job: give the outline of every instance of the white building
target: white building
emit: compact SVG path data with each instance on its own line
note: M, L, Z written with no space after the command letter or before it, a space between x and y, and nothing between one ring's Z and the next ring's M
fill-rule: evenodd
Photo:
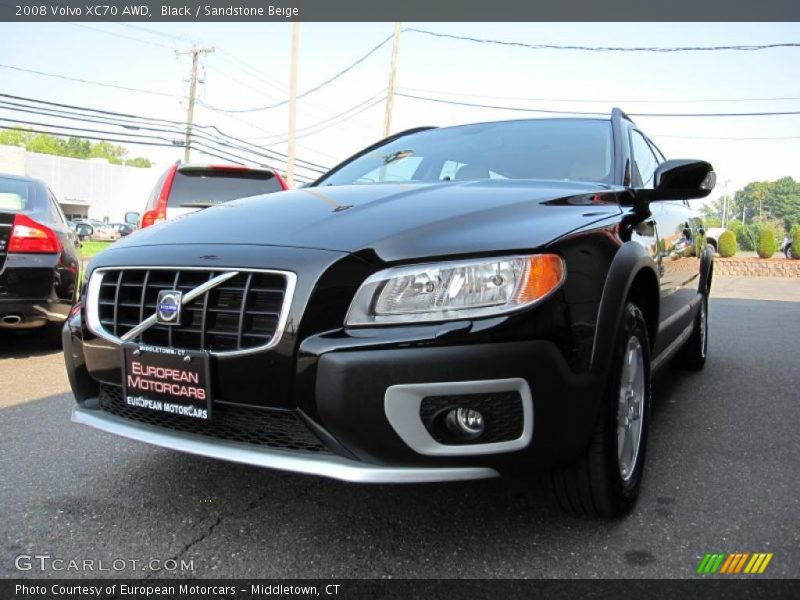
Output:
M128 211L142 212L151 189L164 169L157 168L139 168L111 164L105 159L79 159L27 152L24 148L0 145L0 172L29 177L43 180L55 194L68 218L85 217L111 222L121 222Z

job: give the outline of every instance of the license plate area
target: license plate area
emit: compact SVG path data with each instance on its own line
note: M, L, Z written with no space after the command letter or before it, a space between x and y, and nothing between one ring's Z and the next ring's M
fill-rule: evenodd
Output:
M127 406L145 411L158 412L180 416L190 419L210 419L212 410L209 359L209 353L132 343L127 343L122 345L123 361L123 401Z

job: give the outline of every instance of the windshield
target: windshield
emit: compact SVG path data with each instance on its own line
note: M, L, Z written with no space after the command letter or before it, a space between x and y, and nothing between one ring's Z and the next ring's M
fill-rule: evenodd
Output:
M335 185L395 182L424 182L484 179L548 179L599 182L610 182L613 159L612 129L609 120L565 119L536 120L489 123L423 131L398 138L354 160L322 180L318 185Z
M190 169L192 170L177 170L171 189L168 203L169 207L198 207L211 206L235 199L279 191L283 190L278 180L272 173L263 171L237 171Z

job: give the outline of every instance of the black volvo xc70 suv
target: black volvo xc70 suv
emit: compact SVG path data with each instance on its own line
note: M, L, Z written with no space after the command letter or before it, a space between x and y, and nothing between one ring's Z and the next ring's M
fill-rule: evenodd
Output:
M642 477L650 411L650 374L670 359L697 370L705 363L708 295L713 261L686 200L706 196L715 184L711 165L697 160L668 160L621 110L608 119L525 120L406 131L377 143L335 167L308 188L233 202L148 229L118 243L92 261L83 305L64 329L66 361L77 403L72 421L136 440L199 455L356 482L424 482L492 477L507 472L546 469L561 504L571 510L609 516L625 513L636 499Z

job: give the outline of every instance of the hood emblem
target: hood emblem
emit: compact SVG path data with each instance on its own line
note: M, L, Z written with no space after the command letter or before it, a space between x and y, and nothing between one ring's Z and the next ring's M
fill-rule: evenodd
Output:
M170 325L174 325L180 323L180 318L182 302L182 292L171 290L161 290L158 295L156 309L156 319L159 324Z

